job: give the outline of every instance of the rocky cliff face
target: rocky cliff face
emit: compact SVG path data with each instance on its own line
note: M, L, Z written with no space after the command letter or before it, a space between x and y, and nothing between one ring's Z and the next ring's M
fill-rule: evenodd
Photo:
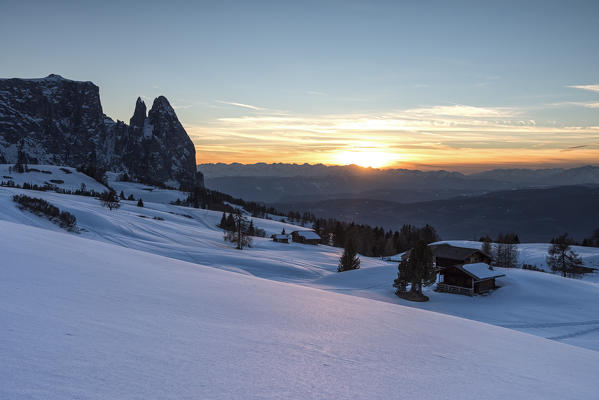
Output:
M52 75L41 79L0 79L0 163L15 163L20 149L25 154L29 163L67 165L80 168L96 168L127 173L131 176L144 182L164 184L171 187L203 185L203 177L196 171L195 148L166 98L162 96L156 98L148 114L144 103L139 97L129 126L121 121L115 122L103 114L99 96L99 88L92 83L67 80L57 75Z

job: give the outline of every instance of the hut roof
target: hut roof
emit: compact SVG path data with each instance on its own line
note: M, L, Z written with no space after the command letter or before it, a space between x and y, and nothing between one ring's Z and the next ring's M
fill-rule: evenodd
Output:
M486 256L491 257L480 249L461 247L453 246L446 243L441 244L437 244L429 245L435 257L445 258L453 260L464 260L469 257L473 254L478 252Z
M459 267L455 267L462 270L476 280L482 280L500 277L506 275L494 270L490 269L489 265L485 263L474 263L472 264L465 264Z
M314 231L306 230L304 231L294 231L293 233L297 234L297 235L302 237L306 239L320 239L320 236L315 233Z

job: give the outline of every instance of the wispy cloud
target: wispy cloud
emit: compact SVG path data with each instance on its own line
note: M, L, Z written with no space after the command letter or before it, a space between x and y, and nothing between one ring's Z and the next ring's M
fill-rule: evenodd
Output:
M594 84L590 85L571 85L567 87L585 90L599 93L599 84Z
M599 142L595 143L572 146L571 146L567 148L560 150L564 152L578 150L583 149L591 147L595 147L599 145Z
M552 122L539 122L526 117L526 110L503 107L484 107L464 105L440 105L412 109L373 113L316 115L255 113L236 117L218 118L203 125L186 127L198 149L198 159L204 162L214 161L231 162L311 162L334 163L339 152L366 151L374 150L392 154L400 166L409 167L417 164L446 165L503 162L543 162L548 159L554 162L595 162L599 157L598 145L588 145L599 140L599 126L565 126ZM233 150L230 145L232 138L236 144ZM569 153L563 149L577 150Z
M215 102L222 104L224 104L239 107L249 109L257 111L262 111L267 109L265 108L237 102L233 102L220 100L215 100Z
M548 104L551 106L559 107L568 106L576 106L588 108L599 108L599 102L577 102L572 101L568 102L561 102Z
M455 104L457 105L446 106L444 105L410 109L405 112L419 115L440 116L469 117L488 118L507 117L511 117L517 114L514 109L505 107L501 108L495 107L494 108L463 105Z

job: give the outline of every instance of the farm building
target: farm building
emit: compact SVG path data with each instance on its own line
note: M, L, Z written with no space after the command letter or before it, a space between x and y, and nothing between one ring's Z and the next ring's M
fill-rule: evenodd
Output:
M430 244L429 246L433 254L436 267L444 267L456 265L471 264L480 262L490 264L491 262L491 256L479 249L455 246L445 243L438 244ZM399 255L386 258L386 260L399 262L408 258L411 250L409 250Z
M433 244L429 245L435 258L435 263L437 267L444 267L456 265L483 263L490 264L491 260L491 256L478 249L453 246L446 243L442 243L440 244Z
M472 296L476 294L481 294L486 293L496 288L495 279L506 275L494 270L493 271L487 263L478 263L458 265L458 264L441 268L439 272L439 280L436 290L442 292L461 294Z
M472 296L476 294L480 294L485 293L496 288L495 278L505 275L490 269L491 256L479 249L454 246L446 243L430 244L429 246L433 254L435 266L439 274L439 281L435 290L442 292L461 294ZM400 261L408 258L410 253L410 249L401 255Z
M271 236L274 242L287 243L289 243L289 236L285 234L274 234Z
M317 245L320 241L320 236L313 231L309 230L303 230L301 231L294 231L291 233L293 242L297 242L297 243Z

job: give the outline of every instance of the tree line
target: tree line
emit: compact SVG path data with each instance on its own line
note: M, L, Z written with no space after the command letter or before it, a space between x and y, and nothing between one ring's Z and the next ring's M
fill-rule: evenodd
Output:
M417 242L421 240L429 243L441 240L434 227L428 224L423 227L418 227L407 224L402 226L401 229L394 231L385 229L381 227L374 227L364 224L357 224L353 222L344 222L333 219L316 218L312 226L313 230L322 238L320 243L337 247L345 247L350 241L355 248L357 252L365 256L376 257L381 257L393 255L407 250L413 247Z

